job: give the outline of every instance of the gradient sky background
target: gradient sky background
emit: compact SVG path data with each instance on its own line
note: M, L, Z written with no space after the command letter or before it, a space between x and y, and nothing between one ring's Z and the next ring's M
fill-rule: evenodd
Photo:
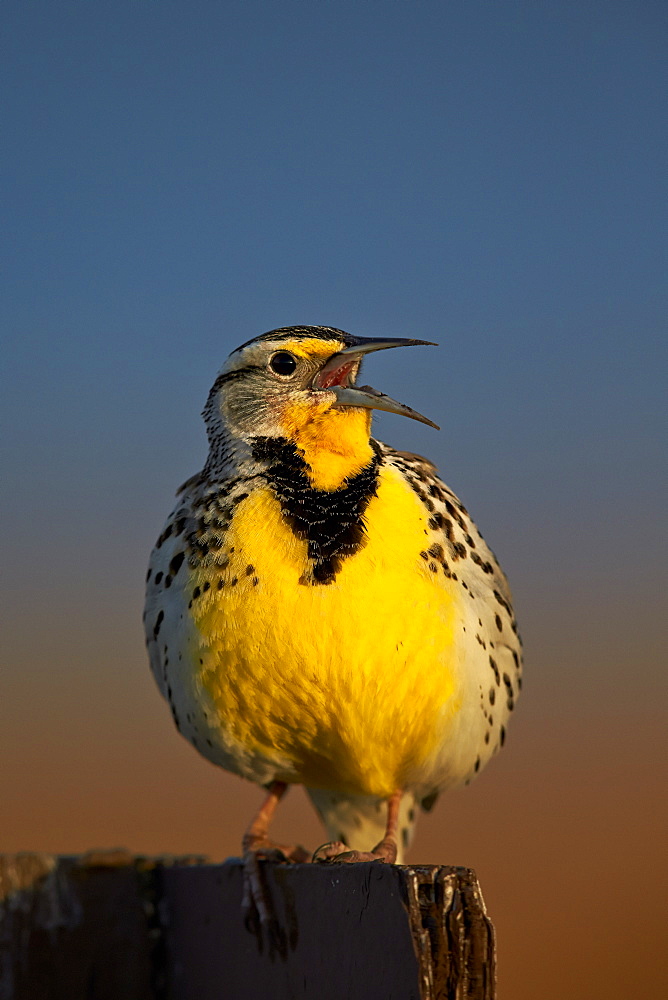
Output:
M665 110L668 9L663 2L494 2L202 2L4 2L0 5L2 117L3 550L3 659L0 707L0 849L69 852L120 844L139 852L238 853L241 831L260 797L257 789L206 764L178 737L147 669L140 623L146 562L178 484L200 467L206 451L200 411L216 371L234 346L267 329L294 323L329 324L366 336L409 336L438 341L441 347L372 358L365 378L439 422L442 433L388 414L374 420L377 436L436 459L447 482L462 496L510 575L527 650L526 686L506 749L472 787L445 797L420 827L411 860L475 866L499 935L500 1000L649 996L660 994L660 915L668 886L660 850L665 841L665 569L666 153ZM276 829L314 844L323 837L298 791L292 793Z

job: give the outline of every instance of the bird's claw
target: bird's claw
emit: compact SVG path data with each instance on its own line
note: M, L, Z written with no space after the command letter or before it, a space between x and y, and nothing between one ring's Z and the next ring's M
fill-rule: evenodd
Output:
M335 841L324 844L315 851L312 858L313 863L351 863L368 862L395 863L397 856L397 845L393 838L386 837L370 852L351 850L342 841Z
M286 937L275 913L262 862L285 863L296 863L310 860L311 855L301 845L286 847L265 842L252 845L244 843L244 858L242 908L243 923L246 929L256 937L261 947L264 941L268 942L270 954L277 953L284 957L287 948Z

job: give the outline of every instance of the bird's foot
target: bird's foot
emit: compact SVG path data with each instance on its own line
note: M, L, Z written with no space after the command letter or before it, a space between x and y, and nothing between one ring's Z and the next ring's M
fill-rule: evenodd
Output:
M316 862L335 863L381 862L391 864L396 863L398 852L397 840L398 822L398 816L402 793L399 788L387 800L388 807L385 834L382 840L369 852L354 850L350 850L342 841L335 841L324 844L314 852L312 860Z
M287 787L283 782L275 781L269 787L267 797L249 826L243 838L243 860L244 864L243 879L242 912L245 925L257 938L261 945L265 937L269 942L271 952L277 950L281 954L285 954L285 937L277 920L261 862L297 863L310 861L311 854L299 845L277 845L268 839L269 824L275 810Z
M397 853L397 844L393 837L386 837L369 852L351 850L341 841L330 842L323 845L315 851L312 858L312 862L333 863L352 863L376 861L392 864L396 863Z
M303 863L311 860L311 854L300 845L290 846L276 845L267 840L250 844L249 839L244 837L242 913L245 926L260 942L268 941L270 953L277 952L283 956L286 951L285 934L277 918L262 862L267 861L277 863Z

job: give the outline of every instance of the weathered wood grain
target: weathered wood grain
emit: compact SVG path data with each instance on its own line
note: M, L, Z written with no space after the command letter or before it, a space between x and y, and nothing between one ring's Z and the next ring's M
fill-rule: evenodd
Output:
M277 932L271 937L247 930L241 917L242 867L238 859L211 866L196 858L137 858L119 850L66 859L34 854L0 856L0 1000L284 1000L495 1000L494 936L474 872L468 869L439 866L392 866L376 863L353 865L283 865L265 862L262 870L275 912Z

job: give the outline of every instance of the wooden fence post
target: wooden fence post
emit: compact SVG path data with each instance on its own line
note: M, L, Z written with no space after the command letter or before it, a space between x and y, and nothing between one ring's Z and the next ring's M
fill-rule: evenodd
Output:
M495 1000L494 934L473 870L443 866L391 866L378 863L351 865L283 865L265 862L262 869L281 933L271 941L246 929L241 916L242 866L235 858L221 865L206 865L201 858L140 858L118 850L69 858L30 854L0 856L0 1000L285 1000Z

